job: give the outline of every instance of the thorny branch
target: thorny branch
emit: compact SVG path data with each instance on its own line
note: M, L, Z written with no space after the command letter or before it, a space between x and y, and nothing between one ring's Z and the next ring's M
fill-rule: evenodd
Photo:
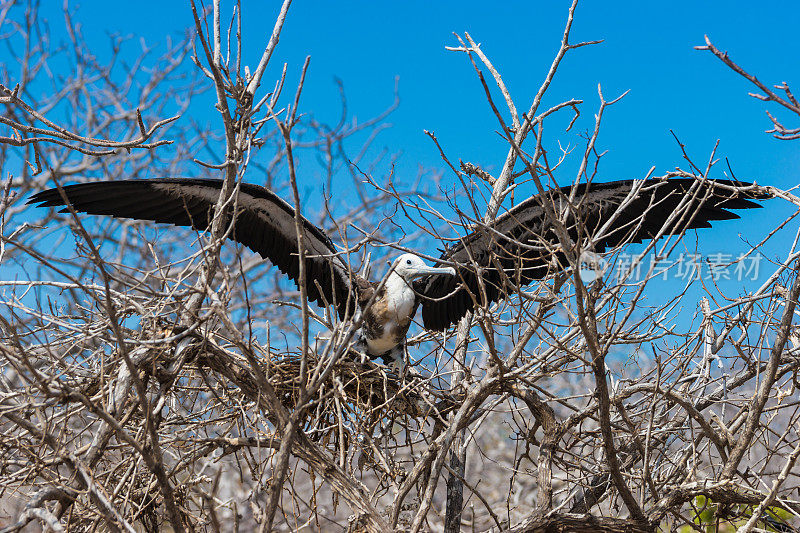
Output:
M723 52L714 46L708 36L705 36L706 45L694 47L698 51L709 51L731 69L757 87L762 93L747 93L752 97L764 101L777 103L785 109L796 115L800 116L800 104L786 81L772 87L784 93L783 97L770 88L737 64L728 56L727 52ZM794 128L787 128L767 109L766 114L772 122L774 127L766 133L772 133L775 138L782 140L795 140L800 139L800 127Z
M541 109L567 52L595 42L570 42L577 1L571 5L560 45L526 114L480 43L464 32L454 50L465 53L508 146L496 177L464 157L451 159L447 145L429 134L452 176L422 172L413 179L393 175L393 157L372 146L398 99L370 121L350 121L341 83L342 113L337 125L323 124L300 105L309 65L285 65L269 84L267 64L280 56L279 42L289 11L290 1L283 2L252 74L242 47L242 6L237 1L227 21L220 2L192 5L193 39L171 45L161 57L144 48L132 68L117 69L126 42L112 37L112 58L105 65L88 49L68 7L65 19L76 64L58 94L39 93L63 58L49 48L36 4L0 3L0 26L20 51L17 80L2 74L5 137L0 138L4 174L0 194L0 279L0 463L1 531L19 531L32 525L58 530L334 530L677 531L684 526L787 527L800 517L798 492L800 347L796 326L798 240L796 211L767 231L749 228L736 253L721 249L717 267L743 273L752 283L727 284L715 277L682 276L665 292L660 286L693 253L691 234L608 251L603 278L586 284L578 274L577 260L609 227L573 240L565 225L583 206L573 189L560 210L544 202L550 233L541 240L564 258L541 281L515 290L496 305L482 305L453 332L413 334L407 345L416 373L401 380L349 351L359 322L341 322L332 310L308 307L304 290L295 290L257 256L223 244L236 223L237 188L242 180L265 184L330 234L354 272L435 238L445 242L478 228L495 237L491 225L524 186L536 190L602 178L600 128L613 109L600 90L595 119L585 122L580 94ZM204 234L32 209L20 202L32 191L75 180L136 178L140 173L224 177L211 226ZM212 88L219 123L208 130L191 121L191 97ZM695 164L682 149L688 168L661 177L716 178L716 146L707 162ZM786 84L773 91L739 69L770 100L796 113L797 102ZM575 125L586 128L583 147L551 154L561 122L568 140ZM302 176L311 168L334 195L309 203ZM763 186L777 201L800 205L792 192ZM443 198L441 183L460 183L458 195ZM51 120L61 108L71 109L69 124ZM798 134L773 120L779 139ZM706 48L735 70L735 65L708 42ZM692 220L687 208L668 218Z

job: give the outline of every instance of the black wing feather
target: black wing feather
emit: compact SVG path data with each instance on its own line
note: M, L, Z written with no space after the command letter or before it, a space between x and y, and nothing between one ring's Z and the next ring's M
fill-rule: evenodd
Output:
M162 178L164 179L109 181L69 185L61 188L75 211L91 214L151 221L191 227L199 231L207 229L213 216L213 209L222 186L222 180L203 179ZM236 224L230 238L246 246L271 262L296 283L299 276L298 253L294 221L294 208L266 188L257 185L242 183L237 201L238 212ZM310 301L336 303L340 319L354 309L357 298L349 269L339 257L331 240L321 229L302 217L303 234L306 251L307 294ZM34 194L27 203L37 203L41 207L58 207L67 205L58 189L51 189ZM60 212L69 212L65 206Z
M638 242L660 235L678 234L690 229L711 227L710 221L737 219L738 215L729 210L757 208L762 206L754 201L769 198L767 194L735 192L717 185L744 187L752 184L725 180L703 181L688 179L648 180L633 198L628 198L636 182L630 180L588 185L584 183L551 191L533 196L501 215L490 228L483 227L469 234L442 254L441 259L458 265L456 277L440 275L431 276L420 283L417 290L423 294L422 315L425 327L434 330L442 330L457 322L474 307L474 301L488 303L495 302L534 280L545 278L554 266L560 268L566 265L565 257L558 250L558 239L546 220L543 202L548 202L560 216L573 242L591 245L596 253L627 243ZM614 217L614 223L600 235L600 230ZM484 286L483 294L479 289L479 278ZM571 193L574 198L570 205L567 200ZM671 223L666 222L677 213Z

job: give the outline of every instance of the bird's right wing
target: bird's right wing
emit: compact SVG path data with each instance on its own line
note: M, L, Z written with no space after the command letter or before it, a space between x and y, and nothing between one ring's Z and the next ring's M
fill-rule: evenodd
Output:
M106 181L69 185L62 187L66 200L79 212L186 226L202 231L209 227L222 185L222 180L205 179L162 178L164 179ZM299 276L298 246L295 225L295 211L291 206L266 188L257 185L241 183L238 196L230 203L236 206L236 223L230 235L231 239L244 245L269 260L297 284ZM301 216L302 237L306 249L305 272L308 299L317 303L335 305L341 319L355 311L358 289L363 280L357 279L337 253L331 239L319 228ZM65 199L57 188L34 194L27 203L38 203L41 207L66 206Z

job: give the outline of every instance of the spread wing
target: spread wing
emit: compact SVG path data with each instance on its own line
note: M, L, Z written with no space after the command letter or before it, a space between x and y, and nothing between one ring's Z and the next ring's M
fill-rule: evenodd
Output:
M581 242L582 248L600 252L626 243L637 242L663 235L678 234L690 229L711 227L710 221L740 218L732 210L762 207L754 201L768 198L766 194L735 191L731 187L752 185L733 181L702 181L689 178L683 179L636 181L630 180L596 184L580 184L532 196L499 217L493 225L480 227L445 251L441 259L458 264L458 276L430 276L418 288L423 295L422 308L423 323L427 329L442 330L457 322L478 303L488 304L499 300L535 280L544 278L552 270L554 257L562 268L567 265L552 224L548 222L543 205L548 201L565 226L572 242Z
M201 179L164 178L164 179L108 181L69 185L62 188L66 198L76 211L90 214L151 221L191 227L202 232L210 225L223 180ZM242 183L236 201L236 222L229 238L246 246L270 261L297 284L299 275L298 250L293 208L269 190L257 185ZM301 217L303 239L306 249L305 271L308 299L321 304L335 304L341 319L356 308L358 287L364 282L351 272L343 260L338 256L331 240L323 231L305 218ZM63 206L67 204L58 189L50 189L33 195L27 203L38 203L42 207ZM60 212L69 211L65 206Z

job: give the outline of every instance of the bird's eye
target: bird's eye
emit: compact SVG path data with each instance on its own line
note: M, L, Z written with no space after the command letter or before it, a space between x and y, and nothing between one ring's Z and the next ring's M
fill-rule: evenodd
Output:
M406 263L409 265L411 265L412 261L409 259L407 259Z

